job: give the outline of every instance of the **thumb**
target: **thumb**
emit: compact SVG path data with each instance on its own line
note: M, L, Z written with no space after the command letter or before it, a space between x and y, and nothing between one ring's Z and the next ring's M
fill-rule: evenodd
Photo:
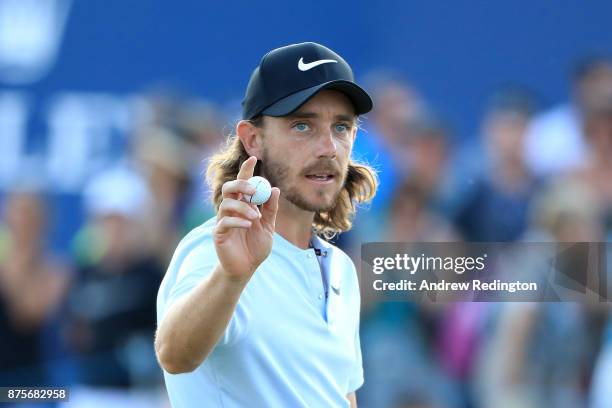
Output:
M275 223L276 217L278 211L279 203L280 189L273 186L270 199L266 203L262 205L261 210L262 217L261 220L264 225L272 231L274 231L275 227Z

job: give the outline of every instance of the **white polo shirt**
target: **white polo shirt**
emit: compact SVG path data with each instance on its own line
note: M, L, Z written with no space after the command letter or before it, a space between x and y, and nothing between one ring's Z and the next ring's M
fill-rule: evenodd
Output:
M358 330L359 326L360 294L354 264L344 252L321 239L315 238L315 246L327 252L326 256L316 256L314 249L300 249L275 232L271 254L256 271L243 292L225 333L204 362L194 372L174 375L164 372L165 382L173 408L205 407L350 407L346 395L360 387L364 381ZM179 298L186 295L212 272L218 261L212 238L212 230L216 223L214 217L189 233L178 245L160 288L157 301L158 325L171 305ZM326 302L318 257L320 258L324 273L329 284L329 295Z

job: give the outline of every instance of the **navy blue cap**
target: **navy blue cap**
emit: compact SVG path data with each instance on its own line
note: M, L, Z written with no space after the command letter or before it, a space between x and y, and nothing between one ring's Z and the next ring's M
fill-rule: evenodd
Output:
M252 73L243 102L243 119L252 119L258 115L279 116L285 116L295 111L319 91L325 89L332 89L344 93L351 101L357 115L369 112L372 108L372 100L366 91L355 83L353 73L347 62L335 52L324 46L313 42L305 42L275 49L267 53Z

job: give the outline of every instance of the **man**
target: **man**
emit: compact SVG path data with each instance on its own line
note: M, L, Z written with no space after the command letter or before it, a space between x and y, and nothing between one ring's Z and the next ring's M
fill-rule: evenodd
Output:
M575 71L573 78L572 101L554 107L534 117L525 135L524 148L525 159L528 170L538 178L548 178L577 170L589 164L591 151L586 139L585 130L586 125L585 120L593 111L598 111L601 106L605 106L612 95L612 61L608 58L597 57L588 59L579 64Z
M156 338L156 352L164 373L170 399L174 407L356 407L355 391L363 382L358 329L360 300L355 266L342 251L321 239L349 229L356 204L374 197L377 183L375 174L371 169L350 160L359 115L371 110L372 102L368 94L354 83L351 68L340 56L326 47L313 43L300 43L273 50L265 55L251 76L243 104L243 117L226 149L212 158L207 171L218 215L189 233L178 246L158 294L158 330ZM253 175L265 176L273 186L271 197L260 209L241 200L243 196L255 193L246 181Z

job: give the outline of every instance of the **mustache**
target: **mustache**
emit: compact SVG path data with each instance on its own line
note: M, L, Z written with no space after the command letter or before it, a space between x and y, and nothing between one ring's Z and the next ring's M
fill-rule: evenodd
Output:
M327 174L335 176L341 175L341 170L336 162L330 161L320 161L309 166L303 171L303 175L316 174Z

